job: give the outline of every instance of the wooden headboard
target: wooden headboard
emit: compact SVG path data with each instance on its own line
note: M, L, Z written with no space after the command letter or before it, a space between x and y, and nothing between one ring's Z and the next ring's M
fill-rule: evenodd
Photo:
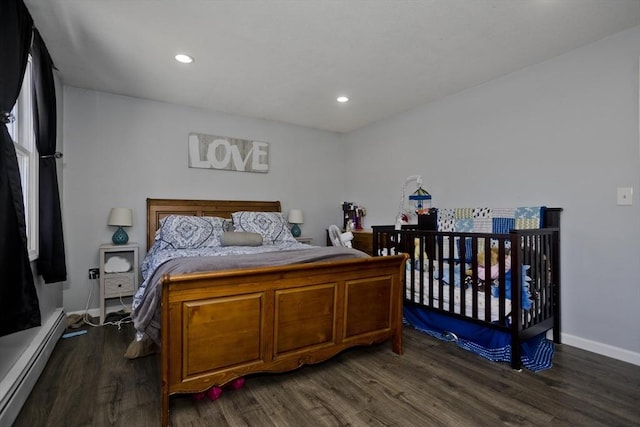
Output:
M241 201L219 200L198 200L176 199L155 199L147 198L147 250L154 244L156 230L159 228L161 218L170 215L214 216L231 219L232 213L240 211L277 212L281 212L281 205L279 201Z

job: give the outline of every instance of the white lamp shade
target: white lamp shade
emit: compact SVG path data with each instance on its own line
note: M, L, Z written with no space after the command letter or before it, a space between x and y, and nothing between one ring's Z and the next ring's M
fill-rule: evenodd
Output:
M133 221L132 216L132 209L128 208L112 208L109 217L108 221L108 225L113 226L132 226Z
M288 222L292 224L301 224L304 222L303 218L303 214L301 209L291 209L289 212L288 218Z

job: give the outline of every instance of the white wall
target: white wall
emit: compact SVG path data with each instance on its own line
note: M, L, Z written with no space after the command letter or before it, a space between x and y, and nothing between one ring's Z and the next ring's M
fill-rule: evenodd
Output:
M565 342L640 364L640 309L640 162L638 126L640 27L636 27L564 55L362 129L347 136L348 164L346 198L359 200L367 209L367 224L394 224L403 181L408 175L422 174L425 188L434 196L434 206L447 207L548 205L562 208L562 323ZM616 187L634 187L634 206L616 206Z
M282 200L284 212L294 206L305 210L303 233L323 245L325 228L332 223L341 223L339 203L347 199L367 207L366 225L393 224L405 176L421 173L437 207L542 205L563 207L562 256L563 339L567 343L640 364L640 340L638 336L640 284L640 164L638 129L638 70L640 26L559 57L345 135L72 88L65 86L64 127L65 148L63 209L68 255L69 279L64 288L64 306L67 311L83 310L88 294L87 268L97 266L97 245L109 241L113 230L105 224L111 206L133 207L135 225L129 231L133 241L144 242L146 197ZM187 135L190 131L270 141L271 169L268 175L187 168ZM632 207L615 206L616 187L634 186L635 199ZM89 307L99 305L95 297Z
M89 284L87 270L98 265L98 246L110 242L114 229L106 226L110 207L131 207L134 211L134 226L128 229L130 241L140 243L144 254L146 215L146 198L188 198L250 200L280 200L285 214L292 207L304 209L303 235L314 237L314 244L324 245L325 231L329 224L340 221L340 204L343 198L343 175L344 141L342 135L268 121L214 113L202 110L73 88L65 86L64 121L65 148L63 213L66 234L69 277L64 289L64 306L67 311L84 310L91 285L95 292L88 308L98 307L97 286ZM270 170L267 174L187 168L188 132L193 132L258 140L270 143Z

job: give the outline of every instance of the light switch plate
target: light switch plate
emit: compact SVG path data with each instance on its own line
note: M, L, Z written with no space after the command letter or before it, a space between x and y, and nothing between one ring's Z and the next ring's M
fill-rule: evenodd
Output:
M633 193L633 188L631 187L618 187L617 190L617 205L632 205Z

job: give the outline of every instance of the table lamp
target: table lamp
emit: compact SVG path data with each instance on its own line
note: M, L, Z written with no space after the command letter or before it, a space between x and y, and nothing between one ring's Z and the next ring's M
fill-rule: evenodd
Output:
M291 232L294 237L299 237L301 234L301 230L298 224L303 224L303 214L301 209L290 209L288 217L288 222L293 225L291 229Z
M112 208L109 217L108 221L108 225L118 227L112 237L112 242L117 245L123 244L127 243L129 238L126 232L122 227L127 227L132 226L132 209L128 208Z

